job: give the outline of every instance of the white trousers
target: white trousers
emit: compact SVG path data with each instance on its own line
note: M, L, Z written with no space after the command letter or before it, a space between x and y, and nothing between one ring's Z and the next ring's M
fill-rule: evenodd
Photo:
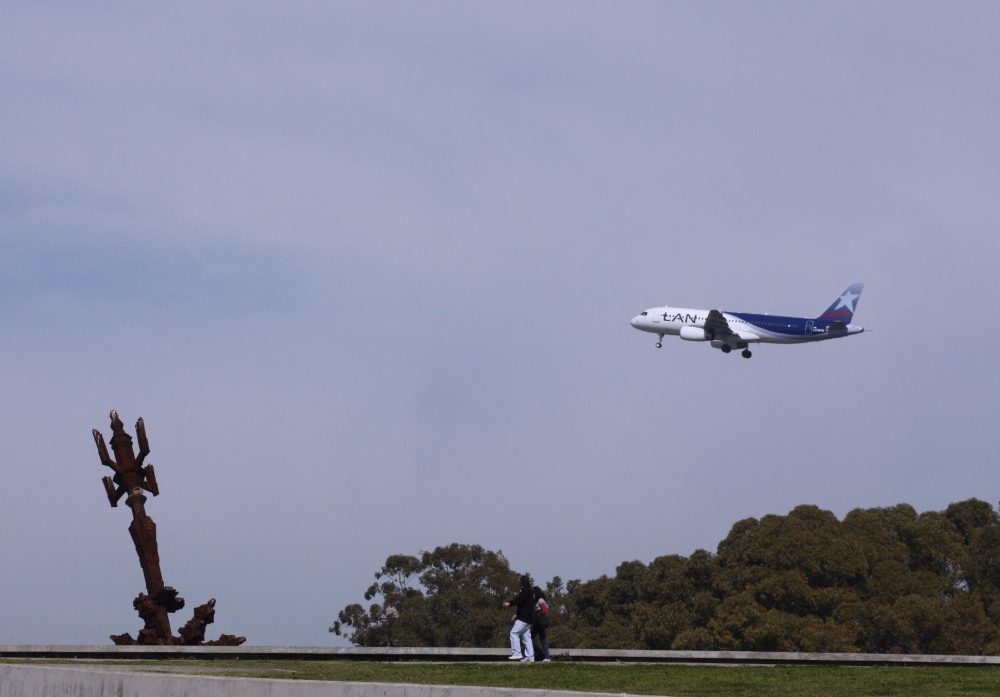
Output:
M522 656L521 643L523 641L525 649L524 657L532 661L534 660L534 652L531 633L531 624L518 620L516 620L510 633L511 650L513 656Z

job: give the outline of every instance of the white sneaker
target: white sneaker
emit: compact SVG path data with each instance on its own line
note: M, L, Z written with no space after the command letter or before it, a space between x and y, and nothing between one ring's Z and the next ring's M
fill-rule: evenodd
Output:
M523 660L522 656L518 655L512 655L508 657L508 660L513 661L519 661Z
M551 662L551 660L550 658L546 658L541 662Z
M534 659L532 658L525 657L521 659L521 662L531 663L534 662Z

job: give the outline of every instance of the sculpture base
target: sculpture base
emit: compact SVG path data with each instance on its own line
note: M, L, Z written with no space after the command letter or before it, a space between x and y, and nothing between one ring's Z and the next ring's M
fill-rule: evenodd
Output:
M120 635L111 635L110 637L115 645L189 645L212 646L229 646L233 647L242 645L246 641L246 637L238 637L234 635L222 634L219 639L210 641L204 641L188 644L177 637L171 637L171 641L162 642L160 641L145 643L134 639L129 633L125 633Z
M224 634L217 640L205 641L205 628L214 621L216 599L211 599L205 604L195 608L193 618L179 630L180 637L174 636L169 632L169 624L165 619L162 624L158 622L157 606L166 605L167 612L172 612L184 606L184 599L176 598L177 592L171 588L165 588L155 600L141 592L133 604L146 623L146 627L140 631L136 640L128 633L109 636L115 645L189 645L212 646L239 646L245 642L247 638Z

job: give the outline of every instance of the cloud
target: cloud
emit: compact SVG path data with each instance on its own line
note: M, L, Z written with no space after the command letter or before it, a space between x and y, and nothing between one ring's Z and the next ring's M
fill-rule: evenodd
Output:
M3 313L18 313L55 303L81 309L112 305L150 313L182 309L186 312L211 313L250 313L292 309L306 303L301 270L287 252L209 238L201 242L183 239L172 241L168 235L143 235L152 222L127 207L89 198L81 193L0 186L0 293L4 299Z

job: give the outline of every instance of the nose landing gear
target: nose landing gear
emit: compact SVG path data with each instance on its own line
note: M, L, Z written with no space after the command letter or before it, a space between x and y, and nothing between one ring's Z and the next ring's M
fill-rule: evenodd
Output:
M655 345L656 348L662 348L662 342L663 334L659 334L657 343Z

